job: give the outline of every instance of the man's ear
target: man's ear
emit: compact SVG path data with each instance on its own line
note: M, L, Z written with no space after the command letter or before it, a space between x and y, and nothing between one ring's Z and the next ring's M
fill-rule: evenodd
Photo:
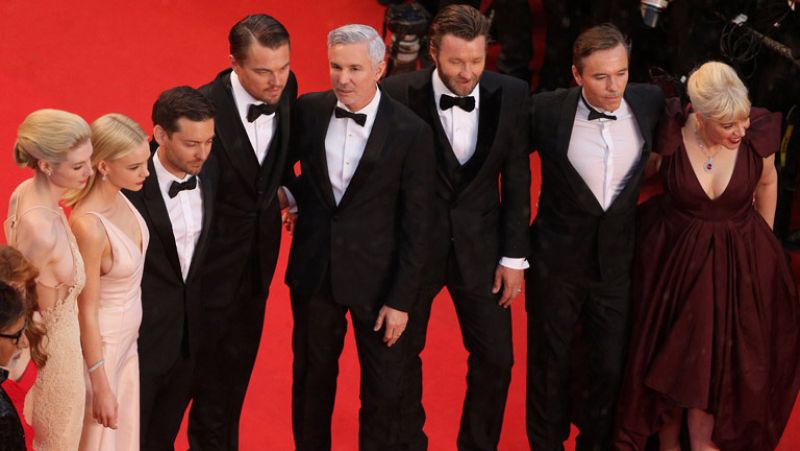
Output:
M168 135L165 129L159 125L155 125L153 131L153 135L156 141L159 145L164 145L162 144L167 141Z
M580 73L575 65L572 65L571 68L572 74L578 86L582 86L582 78Z
M437 62L438 51L435 46L431 43L428 50L431 61L433 61L436 66Z
M385 71L386 67L386 63L385 61L381 61L377 66L375 69L375 78L376 82L380 80Z

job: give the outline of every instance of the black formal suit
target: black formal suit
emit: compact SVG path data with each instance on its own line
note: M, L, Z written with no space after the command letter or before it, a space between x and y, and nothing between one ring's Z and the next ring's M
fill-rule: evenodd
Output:
M207 255L214 205L213 200L217 190L218 170L215 159L210 155L198 176L203 205L202 230L195 247L186 281L182 276L172 224L162 195L153 162L154 153L147 164L150 176L146 178L142 189L137 192L123 191L145 220L151 237L147 251L141 285L143 314L138 341L140 381L140 417L141 449L146 450L173 449L173 444L190 398L193 367L196 361L203 328L203 303L205 296L201 284L205 259ZM154 140L151 147L154 152L158 146Z
M325 142L336 99L332 91L304 95L297 101L292 148L297 152L302 172L289 186L299 208L286 276L291 292L294 319L293 344L294 353L293 422L297 450L331 449L330 419L332 414L338 364L346 330L345 312L350 311L361 364L360 450L382 450L406 449L399 423L399 411L406 341L404 336L390 349L382 342L383 330L375 332L371 329L383 304L408 313L416 300L428 239L426 234L432 195L434 156L430 129L409 110L385 94L381 97L373 126L357 168L337 206L327 166Z
M580 402L578 449L604 449L608 448L615 403L623 364L628 327L630 268L634 244L634 222L641 178L652 144L652 134L663 106L663 96L655 86L630 84L623 95L632 112L644 142L640 157L631 170L627 183L605 212L592 192L567 158L581 88L542 93L532 96L532 143L539 152L542 164L542 184L537 216L531 228L531 268L527 274L526 307L529 315L528 350L527 431L532 450L562 449L562 441L568 437L570 420L568 392L571 342L576 324L580 324L589 354L584 370L588 372L588 386Z
M236 106L228 69L220 73L215 80L200 89L215 106L215 136L212 148L218 159L220 170L220 188L215 199L216 215L209 244L209 259L205 274L205 297L209 320L206 339L201 350L196 381L196 390L190 415L189 439L192 449L237 449L240 413L261 338L267 293L278 260L281 232L281 214L276 192L284 175L289 141L291 108L297 95L297 81L291 72L276 111L277 126L264 161L258 162Z
M500 257L523 258L529 253L528 228L530 217L529 120L529 89L523 81L491 72L483 72L479 86L478 138L475 153L463 166L459 163L441 123L432 84L433 68L387 78L383 83L386 92L408 106L434 130L437 159L433 219L428 233L431 237L429 257L426 263L420 298L411 317L408 331L412 356L407 372L408 400L406 425L413 436L416 448L426 448L427 441L422 430L425 416L421 403L422 381L420 354L423 350L432 301L441 288L446 285L455 303L465 344L470 354L467 392L458 440L459 449L497 449L513 362L510 311L497 305L500 295L490 293Z

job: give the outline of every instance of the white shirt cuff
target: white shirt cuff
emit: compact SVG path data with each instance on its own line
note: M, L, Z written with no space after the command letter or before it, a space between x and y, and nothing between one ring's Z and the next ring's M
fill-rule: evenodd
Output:
M501 257L499 264L505 267L512 269L516 269L521 270L528 269L530 266L526 258L517 258Z

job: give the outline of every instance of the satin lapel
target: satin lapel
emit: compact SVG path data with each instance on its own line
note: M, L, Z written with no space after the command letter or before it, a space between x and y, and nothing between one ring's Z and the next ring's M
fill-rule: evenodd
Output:
M475 153L472 158L478 158L484 161L475 161L480 164L480 168L461 194L462 196L469 195L469 191L476 185L476 181L483 177L490 166L492 166L491 161L495 158L498 152L494 152L494 144L501 114L502 87L498 86L493 89L487 87L482 83L480 86L480 102L478 130L478 136Z
M215 117L215 128L218 139L222 142L224 151L234 168L245 181L244 185L251 189L258 175L260 167L245 129L241 121L233 96L230 80L229 72L214 82L214 95L212 101L217 107L217 113Z
M624 94L624 99L630 107L639 127L640 133L645 141L645 149L650 149L652 136L642 131L646 130L651 118L646 117L646 111L639 102L639 97L629 90L626 90Z
M197 271L198 260L200 260L205 253L205 249L210 231L213 205L215 194L215 188L206 173L201 172L199 176L201 193L203 205L202 230L197 242L195 248L187 277L187 281L192 279Z
M325 141L330 120L333 110L336 104L336 98L332 91L327 93L324 102L314 116L314 121L311 131L312 135L309 141L313 147L309 156L309 168L312 173L312 179L319 192L318 193L327 205L332 209L336 206L335 199L333 195L327 164Z
M443 129L434 98L431 78L432 72L426 77L427 82L420 87L412 86L409 87L409 104L412 110L420 116L426 123L430 124L433 130L436 143L436 155L437 161L436 170L439 176L451 190L454 190L450 180L445 170L447 165L445 160L448 154L453 155L452 147Z
M337 208L344 208L359 191L364 184L366 183L376 164L382 155L394 116L394 111L388 95L384 94L381 97L376 116L369 138L367 140L364 151L353 176Z
M574 124L574 119L577 108L577 104L580 92L579 88L571 88L567 94L564 101L561 105L561 110L559 114L559 119L557 135L557 150L566 160L571 135Z
M563 166L567 172L567 177L572 180L570 185L578 199L583 201L584 207L589 211L600 213L604 211L589 187L568 159L568 151L580 94L580 88L575 87L570 89L564 101L561 106L557 138L559 157L563 162Z
M177 250L171 222L161 193L152 159L157 157L153 154L148 164L148 169L151 175L145 179L143 188L144 194L143 198L145 207L155 232L161 241L165 250L166 257L175 271L178 279L182 281L183 279L177 254Z

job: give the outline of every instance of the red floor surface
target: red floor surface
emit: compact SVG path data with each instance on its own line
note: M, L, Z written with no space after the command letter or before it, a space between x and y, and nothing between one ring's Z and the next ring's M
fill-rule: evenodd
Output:
M76 112L89 121L110 111L125 113L150 129L149 111L159 91L181 84L198 86L210 80L228 64L227 33L231 25L245 15L258 12L272 14L286 25L292 36L292 67L298 78L301 92L328 89L324 36L328 30L346 23L365 23L380 29L383 9L375 0L332 0L316 2L230 0L223 3L207 0L141 0L134 2L28 0L4 0L0 2L0 145L0 212L6 212L10 191L30 173L15 167L11 156L17 126L30 111L48 106ZM290 333L292 325L287 290L282 281L288 248L286 239L268 303L265 331L241 421L241 450L293 450L290 415L291 361ZM465 383L466 357L448 296L442 294L435 303L427 348L423 356L425 364L425 402L428 408L427 430L431 450L453 450ZM528 450L524 425L525 312L521 297L513 307L516 362L500 446L501 450ZM335 451L357 449L358 370L352 337L348 340L342 360L338 395L333 421ZM788 426L780 450L800 449L797 413ZM185 428L176 443L179 449L186 449Z

